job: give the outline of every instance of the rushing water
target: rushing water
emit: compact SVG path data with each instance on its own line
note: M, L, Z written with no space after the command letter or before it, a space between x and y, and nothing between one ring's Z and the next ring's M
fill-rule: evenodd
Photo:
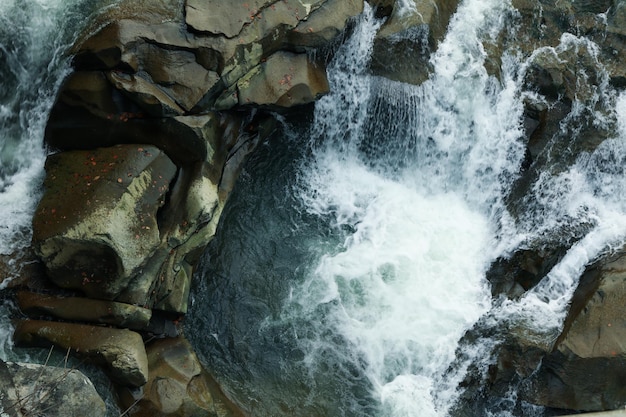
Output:
M583 135L577 127L582 117L591 117L596 125L618 123L617 132L591 153L581 153L570 167L538 177L522 204L528 210L512 220L505 202L524 162L523 100L542 98L522 87L530 59L513 50L504 53L499 78L486 73L484 42L495 42L499 33L511 29L511 5L502 0L466 0L451 21L447 36L432 58L433 74L422 86L415 87L367 75L373 37L381 22L365 12L329 67L331 93L317 102L312 120L286 124L282 136L272 138L252 157L230 201L216 238L208 249L192 296L189 335L226 388L253 416L447 416L453 410L460 394L459 385L470 365L486 370L497 337L459 346L460 337L480 320L479 326L505 329L521 325L545 343L558 334L569 300L586 265L625 240L626 208L621 198L626 184L623 174L625 96L611 90L599 62L596 69L600 82L589 96L576 102L557 135ZM577 242L539 285L519 300L492 300L485 274L492 261L517 249L558 239L567 227L577 231ZM513 390L509 405L484 403L481 415L542 415L542 409L527 405L517 407ZM586 39L564 34L559 46L535 52L554 53L583 47L593 52L596 47Z

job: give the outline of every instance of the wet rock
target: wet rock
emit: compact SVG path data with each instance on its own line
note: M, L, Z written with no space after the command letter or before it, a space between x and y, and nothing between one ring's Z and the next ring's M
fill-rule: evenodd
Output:
M552 268L555 265L560 261L567 251L567 246L554 246L556 247L543 248L534 250L526 249L517 251L508 258L500 258L494 261L486 275L491 285L492 295L497 296L502 294L512 299L516 299L520 297L527 291L541 281Z
M57 417L68 417L81 416L104 417L106 413L105 403L96 391L90 380L77 370L53 367L33 364L15 363L5 363L0 361L0 413L4 416L34 416L53 415Z
M288 44L297 45L299 50L300 47L309 48L316 48L325 46L331 42L345 30L350 19L362 13L364 6L363 0L328 0L314 11L305 19L300 22L288 35Z
M79 151L65 152L50 156L46 164L47 176L44 184L46 191L39 205L33 221L34 247L45 263L50 277L60 287L80 290L91 297L112 299L126 287L130 278L141 268L160 243L159 227L156 216L159 207L163 204L170 182L176 171L172 162L158 149L148 146L117 146L93 151Z
M626 320L623 314L623 307L626 302L626 256L622 253L616 257L603 261L588 269L587 273L591 276L585 288L577 290L578 298L573 301L563 332L557 341L553 350L543 360L540 367L531 377L529 386L523 396L534 403L550 407L574 410L596 411L616 409L626 404L626 389L623 383L626 377Z
M113 325L113 326L139 330L147 328L152 315L151 310L127 304L109 301L105 301L79 297L68 297L34 293L20 290L15 296L21 311L32 317L50 316L58 319L96 323Z
M374 43L371 67L374 73L398 81L416 84L420 84L429 77L430 69L429 59L432 52L436 51L438 45L444 37L451 17L458 7L458 0L442 0L438 1L409 1L407 5L402 6L401 2L395 0L390 16L378 33ZM389 7L390 2L377 2L379 7Z
M295 54L287 52L277 52L272 55L266 61L238 80L234 87L224 93L215 103L218 108L228 108L238 105L242 106L249 105L279 107L285 108L310 103L329 91L329 86L324 69L309 60L307 54Z
M35 346L44 346L55 345L65 351L69 350L73 353L77 354L104 366L111 378L119 384L137 387L144 385L148 378L148 362L142 338L139 334L128 330L78 324L32 320L23 320L17 324L14 335L14 340L18 345Z
M224 395L215 382L203 368L189 343L183 338L157 340L147 347L150 377L142 391L135 391L122 389L120 396L125 407L131 407L132 416L171 416L188 417L197 416L226 417L238 417L244 415Z
M110 83L132 100L146 113L154 117L164 117L202 112L214 108L215 100L278 50L302 51L326 45L343 30L348 19L362 12L363 0L318 0L308 3L292 0L276 1L266 0L225 2L188 0L185 4L185 15L173 13L168 8L163 12L168 17L159 21L155 18L143 19L130 18L143 6L133 7L129 4L100 18L101 26L77 43L74 64L79 70L102 71ZM154 13L158 16L159 8Z

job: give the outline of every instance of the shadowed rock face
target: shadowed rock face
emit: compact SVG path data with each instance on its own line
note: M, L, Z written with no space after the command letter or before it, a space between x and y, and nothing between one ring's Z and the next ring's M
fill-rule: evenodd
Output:
M363 11L363 0L199 1L121 0L98 16L72 48L74 70L61 87L46 128L45 141L54 152L46 162L45 192L33 219L33 248L44 264L50 284L43 286L31 279L19 284L47 293L21 292L16 296L22 311L37 320L24 320L17 326L14 338L19 345L56 345L102 365L116 384L130 387L132 415L233 416L240 415L200 364L188 343L178 335L177 322L187 310L187 300L194 268L205 246L212 239L225 203L250 152L274 130L274 116L266 111L291 111L314 101L328 91L324 61L311 59L316 48L329 48L353 16Z
M33 243L38 253L46 264L50 278L60 287L81 290L86 294L95 298L113 298L125 288L130 278L155 250L160 241L157 211L163 204L171 181L176 171L174 164L158 149L151 146L117 146L90 151L76 151L60 153L47 158L47 191L41 201L33 225Z
M556 408L591 411L611 410L623 407L626 400L626 389L623 382L626 377L626 320L623 311L626 300L626 257L623 252L613 258L590 267L588 273L589 279L583 281L578 293L574 298L564 330L550 353L545 356L537 370L531 377L524 395L534 403Z
M55 293L50 300L40 294L20 295L21 306L27 314L77 322L25 321L16 329L16 341L26 344L53 344L79 352L104 365L118 384L133 387L126 392L127 406L140 399L132 415L240 415L201 367L187 342L177 336L176 322L186 311L190 281L201 252L214 235L223 208L247 156L273 131L274 119L269 111L298 112L328 91L324 60L314 51L327 51L364 6L363 0L267 0L207 1L124 0L98 17L72 48L74 69L61 88L46 129L46 142L56 153L48 157L44 194L33 221L33 247L45 264L52 294L60 288L76 292L71 298ZM516 219L529 208L525 196L540 173L557 174L582 152L597 148L613 127L596 125L591 121L579 127L586 135L575 144L561 125L576 101L592 103L599 85L626 86L626 5L615 0L561 2L514 0L518 38L505 34L485 47L487 71L498 77L503 50L514 44L525 57L535 53L525 76L525 87L542 97L526 101L527 160L509 200L509 210ZM565 330L550 352L517 340L503 348L495 385L521 376L527 383L522 394L529 402L562 408L594 410L620 405L626 397L621 381L626 377L620 307L624 303L622 258L589 268L587 285L579 290ZM458 0L402 2L412 7L403 10L394 0L371 0L379 16L388 18L375 39L371 72L393 80L420 85L430 74L429 59L444 36ZM497 261L490 272L494 293L517 297L536 284L565 253L566 246L539 244ZM598 50L566 42L582 34L598 42ZM143 345L155 334L165 339ZM600 100L596 110L605 111Z

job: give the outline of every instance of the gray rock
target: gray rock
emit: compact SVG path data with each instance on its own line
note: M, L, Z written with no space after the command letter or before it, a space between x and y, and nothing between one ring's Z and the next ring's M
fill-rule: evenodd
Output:
M392 10L388 19L380 29L374 42L371 66L374 73L393 80L415 84L419 84L428 78L430 71L430 55L434 52L445 35L450 18L457 8L459 0L415 1L410 2L414 5L412 10L401 10L398 1L375 2L378 7L389 7L393 4Z
M117 327L122 327L139 330L147 328L152 315L151 310L129 304L78 297L58 296L22 291L18 291L16 297L20 310L31 317L49 316L70 321L79 321L113 325Z
M0 361L0 415L13 417L53 415L57 417L72 417L79 416L102 417L106 415L105 403L96 391L90 380L77 370L60 368L41 365L20 363L5 363Z

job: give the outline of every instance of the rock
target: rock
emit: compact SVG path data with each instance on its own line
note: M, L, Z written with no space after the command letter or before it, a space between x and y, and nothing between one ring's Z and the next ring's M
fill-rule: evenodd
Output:
M196 416L227 417L240 417L244 416L237 408L221 391L215 382L203 368L189 343L183 338L157 340L147 347L150 377L142 392L138 392L125 389L121 389L121 397L124 407L131 407L131 414L136 417L151 416L192 417Z
M127 304L109 301L105 301L79 297L69 297L49 295L23 291L19 291L16 295L18 305L22 312L32 317L49 316L59 319L114 325L114 326L138 330L146 329L150 321L152 314L151 310Z
M429 59L432 52L436 51L438 45L445 35L450 18L457 8L459 0L418 1L413 0L406 2L409 6L402 7L399 1L394 2L391 15L379 31L374 42L371 66L373 73L393 80L415 84L420 84L429 77L430 69ZM377 2L378 7L389 7L389 3Z
M287 52L276 52L263 63L238 80L234 88L227 90L216 102L216 107L227 109L237 104L241 106L247 105L266 106L287 108L312 102L329 91L328 81L324 70L309 60L306 54L295 54Z
M295 45L305 48L318 48L327 45L343 32L347 26L349 20L363 12L364 4L363 0L328 0L314 11L305 19L300 22L287 36L287 43Z
M524 398L534 403L550 407L574 410L597 411L616 409L626 404L626 388L623 383L626 377L626 319L623 313L623 307L626 302L626 256L622 253L615 258L602 262L588 270L592 277L585 291L577 290L578 293L587 293L587 297L579 294L579 299L573 302L563 332L557 341L553 350L543 359L539 368L531 377L529 387L524 393Z
M90 380L77 370L22 363L5 363L0 361L0 415L5 416L34 416L53 415L57 417L70 417L79 416L102 417L106 416L106 410L105 403L96 391Z
M112 299L126 287L130 278L139 270L161 242L156 215L159 208L163 203L170 182L176 172L175 165L159 150L150 146L116 146L92 151L79 151L65 152L50 156L46 164L47 176L44 184L46 191L39 205L33 221L33 244L46 265L50 278L60 287L81 290L90 297Z
M168 17L159 21L154 17L146 20L131 18L142 9L128 4L119 10L110 12L99 20L101 25L78 43L74 51L76 55L74 63L77 69L87 71L101 70L111 83L139 106L145 113L155 117L167 117L175 115L195 114L214 109L215 100L224 95L225 90L232 90L240 80L278 51L305 51L328 45L345 27L348 19L362 12L363 0L318 0L306 3L296 0L262 0L229 2L189 0L185 4L185 18L167 9L162 12ZM220 108L227 102L222 98Z
M19 345L36 346L56 345L65 351L69 350L78 355L86 357L96 363L104 365L110 377L119 384L137 387L144 385L148 379L148 362L142 338L139 334L128 330L78 324L32 320L23 320L17 323L14 335L15 342Z

